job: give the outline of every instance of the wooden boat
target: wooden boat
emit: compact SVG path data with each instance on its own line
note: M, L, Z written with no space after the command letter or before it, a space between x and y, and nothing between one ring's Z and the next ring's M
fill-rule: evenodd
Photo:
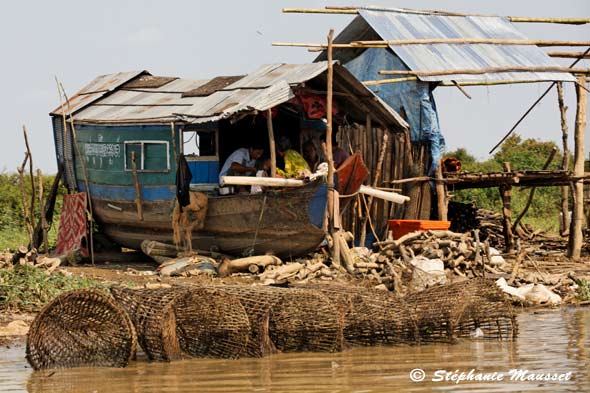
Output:
M296 149L305 141L313 140L318 146L325 125L319 112L312 117L303 102L305 98L315 112L323 108L328 62L309 64L282 64L266 65L245 76L218 77L207 81L154 76L145 71L101 75L73 96L67 103L51 112L57 160L64 168L65 183L70 191L88 191L98 229L123 247L138 249L143 240L173 243L172 216L176 199L176 164L181 154L185 156L192 174L190 190L207 195L207 211L202 229L192 231L192 248L207 250L214 248L229 254L273 253L282 257L296 257L315 249L324 239L323 229L327 194L325 179L321 178L297 188L269 189L257 194L219 195L220 166L234 149L246 147L254 140L269 143L275 126L277 134L288 138ZM369 113L374 121L395 132L407 132L407 124L342 66L334 64L334 100L347 120L364 122ZM363 168L355 158L337 172L340 193L352 193L366 176L353 168Z

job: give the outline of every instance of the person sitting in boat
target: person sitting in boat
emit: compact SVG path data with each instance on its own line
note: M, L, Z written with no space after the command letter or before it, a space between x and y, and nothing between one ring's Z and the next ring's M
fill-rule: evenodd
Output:
M335 135L333 135L332 140L332 150L334 166L335 169L338 169L342 164L349 156L349 154L344 150L338 146ZM321 142L324 143L326 142L326 137L325 135L321 137Z
M309 167L312 172L316 172L317 168L320 163L320 158L317 151L316 147L313 141L310 139L303 144L303 156Z
M255 175L257 171L256 162L262 155L264 151L264 147L262 143L258 141L253 141L248 148L240 148L234 151L226 160L220 172L219 178L219 182L223 187L222 176L246 176Z
M280 177L289 178L305 177L310 175L311 173L309 166L301 154L291 148L291 142L287 136L281 136L276 143L277 161L276 172Z

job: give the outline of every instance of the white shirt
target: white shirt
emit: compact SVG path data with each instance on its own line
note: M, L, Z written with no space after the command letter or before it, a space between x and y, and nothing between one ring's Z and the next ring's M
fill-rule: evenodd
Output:
M232 153L226 160L220 172L219 181L220 185L223 185L222 176L226 176L231 166L234 162L239 164L243 166L251 167L255 167L256 160L252 160L250 157L250 153L248 148L239 148Z

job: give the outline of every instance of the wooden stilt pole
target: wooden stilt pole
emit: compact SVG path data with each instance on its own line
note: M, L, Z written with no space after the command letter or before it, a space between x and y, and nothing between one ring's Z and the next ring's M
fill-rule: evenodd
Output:
M437 167L436 174L437 181L436 182L437 203L438 213L438 219L442 221L447 221L448 218L446 194L446 186L443 181L442 166L441 162L439 162Z
M582 228L584 220L583 197L583 181L581 178L584 173L584 134L586 126L586 114L587 100L586 91L579 86L585 82L584 77L580 77L576 86L577 100L577 106L574 141L575 141L574 154L574 176L579 179L574 182L574 207L573 211L569 237L568 252L568 256L576 261L580 259L583 237Z
M502 201L503 209L502 208L503 218L503 229L505 241L505 251L510 254L514 249L514 242L511 219L512 215L511 206L511 191L512 187L508 185L501 185L499 189ZM503 172L511 172L510 162L503 162Z
M270 172L270 177L275 177L276 173L276 149L275 142L273 125L272 120L272 113L271 109L268 109L267 114L267 126L269 141L269 145L271 165Z
M561 169L565 171L569 171L570 161L570 153L568 145L568 130L566 112L568 108L564 104L563 82L557 82L558 102L560 111L562 136L563 154L561 165ZM569 234L570 221L569 208L569 186L561 186L561 208L560 231L561 237Z
M143 210L141 192L140 186L138 180L136 160L136 156L135 152L131 152L132 176L133 176L135 192L135 200L137 212L138 219L143 222Z
M173 121L170 123L171 131L171 138L173 154L175 165L174 163L175 167L176 167L178 159L177 154L176 142L175 133L175 125ZM181 145L182 147L182 137L180 140Z

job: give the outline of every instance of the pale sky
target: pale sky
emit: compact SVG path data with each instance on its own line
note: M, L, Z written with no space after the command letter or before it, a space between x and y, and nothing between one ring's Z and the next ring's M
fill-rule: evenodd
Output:
M315 56L302 48L280 48L270 46L271 42L324 42L331 26L338 34L354 17L350 15L309 15L280 13L283 7L320 8L326 5L370 5L518 16L557 17L590 17L590 0L445 0L352 1L348 3L306 0L296 1L227 1L121 1L103 0L96 2L54 0L50 2L37 1L6 2L0 14L0 47L3 81L0 102L4 140L0 145L0 170L13 172L22 160L25 149L21 129L24 123L28 128L35 165L47 173L56 172L55 157L49 113L59 102L54 77L60 78L70 96L98 75L130 70L145 69L156 75L175 76L198 79L249 72L262 64L279 62L296 63L311 62ZM435 93L443 133L449 150L464 146L479 158L486 159L489 151L549 84L536 84L466 88L473 98L469 100L453 87L438 88ZM552 91L516 130L525 137L560 141L561 133L556 94ZM529 38L541 39L590 40L590 25L579 26L519 23L515 26ZM574 133L575 91L569 83L565 89L570 135ZM587 48L555 48L549 50L583 51ZM590 68L590 62L584 59L577 67ZM559 62L569 66L571 58ZM587 134L586 149L590 145Z

